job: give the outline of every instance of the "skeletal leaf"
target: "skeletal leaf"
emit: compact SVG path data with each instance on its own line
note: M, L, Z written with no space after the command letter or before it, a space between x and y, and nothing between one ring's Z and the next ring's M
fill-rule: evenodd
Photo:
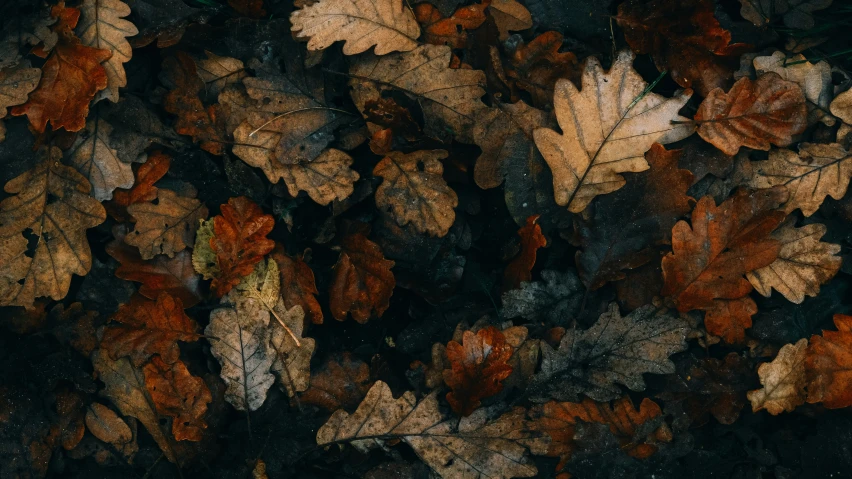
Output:
M0 70L0 118L5 117L7 112L7 108L25 103L27 101L29 93L33 91L37 86L42 73L40 69L30 67L29 61L19 65L6 68ZM0 143L5 139L5 127L0 120Z
M207 217L208 211L205 205L196 199L180 196L173 191L161 188L158 192L157 203L136 203L126 208L136 221L134 230L129 233L125 239L125 243L138 247L142 258L148 260L160 254L172 257L177 253L194 244L194 237L198 221Z
M582 79L582 90L578 90L570 81L564 79L557 82L554 95L554 107L562 135L545 127L534 131L535 142L553 173L554 194L557 203L576 213L582 212L595 196L617 190L625 184L625 179L619 173L644 171L650 168L643 155L656 142L664 144L680 140L692 134L693 130L689 124L672 124L671 120L686 121L676 113L689 100L690 92L683 92L671 99L646 91L647 84L632 67L634 55L628 51L621 51L609 72L604 72L598 60L592 57L587 60Z
M795 221L789 220L770 235L781 244L777 259L768 266L747 273L747 278L759 293L768 298L773 288L778 291L791 302L799 304L808 296L816 296L819 292L820 286L830 280L839 271L842 260L838 254L841 249L840 245L821 242L820 238L826 233L827 229L823 224L810 224L796 229L794 225Z
M85 0L80 7L80 22L75 29L83 45L111 52L111 57L102 64L105 68L107 79L107 88L99 94L95 101L101 98L106 98L113 102L118 102L119 96L119 88L127 85L126 75L123 64L129 61L132 56L132 49L126 38L139 34L137 28L130 22L121 17L129 16L132 10L120 0Z
M84 130L79 133L75 142L67 153L73 166L87 178L92 185L94 197L100 201L111 199L116 188L130 188L135 183L131 165L120 160L117 154L117 150L111 146L110 136L112 132L112 126L104 120L97 118L88 121Z
M375 55L383 55L396 51L408 51L417 47L416 39L420 36L420 28L411 10L400 0L321 0L291 13L292 30L300 38L309 38L308 50L323 50L336 41L345 41L342 52L347 55L353 55L364 52L375 45Z
M280 298L274 308L275 315L288 327L289 331L276 324L272 324L269 342L275 359L270 369L277 374L280 384L289 397L293 397L296 393L307 390L311 380L310 361L315 349L315 339L303 337L304 319L305 314L301 306L297 305L287 311L283 301ZM299 344L295 343L298 338Z
M804 404L806 395L804 388L806 383L805 370L805 362L808 339L801 339L795 344L784 345L779 351L775 359L768 363L762 363L758 369L758 373L763 388L748 392L748 398L751 403L754 413L765 408L771 415L777 415L784 411L791 412L799 405Z

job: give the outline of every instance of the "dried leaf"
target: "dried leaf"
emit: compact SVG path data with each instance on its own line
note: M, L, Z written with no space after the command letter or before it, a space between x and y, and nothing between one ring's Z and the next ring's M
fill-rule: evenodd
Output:
M509 58L512 68L507 73L510 78L514 79L517 87L530 93L535 104L541 106L548 105L552 100L556 82L562 77L578 83L580 76L580 68L576 56L569 52L559 52L563 44L564 39L563 35L555 31L549 31L541 34L526 44L520 43Z
M85 129L78 133L76 140L67 154L71 164L88 179L92 186L94 198L99 201L110 200L113 196L113 191L117 188L131 188L134 183L134 178L130 164L122 162L117 155L117 150L112 148L110 137L113 127L96 115L94 119L87 121Z
M835 314L833 319L838 331L823 331L822 336L816 335L812 336L806 352L805 363L805 372L807 383L807 403L813 403L822 402L825 407L831 409L849 407L852 403L852 353L852 316L840 314Z
M804 389L806 381L805 374L805 362L808 339L802 339L795 344L787 344L780 349L775 359L768 363L761 364L758 371L763 388L749 392L748 397L754 412L765 409L772 415L777 415L784 411L791 412L798 406L804 404L806 395Z
M110 214L120 221L125 220L127 215L126 208L133 204L153 201L157 198L158 188L154 184L165 176L171 164L171 157L161 152L155 152L148 156L147 161L138 168L131 190L122 190L114 191L112 202L106 204Z
M288 327L289 331L278 325L272 324L269 342L274 358L271 370L276 373L283 390L292 398L297 392L306 391L311 381L310 361L316 345L315 339L302 337L305 322L304 317L304 312L301 306L297 305L288 310L280 298L273 311L277 319L282 322ZM299 344L295 343L298 338ZM270 260L274 265L274 261Z
M207 425L204 419L208 404L212 401L212 396L205 382L200 378L192 376L182 361L167 363L159 356L155 356L144 368L144 375L146 388L158 413L173 418L172 427L172 432L176 440L200 441Z
M135 435L126 422L119 417L113 410L99 403L93 403L88 406L86 414L85 421L87 429L96 437L106 443L111 445L128 457L132 456L138 449L135 439Z
M546 269L541 274L542 281L520 283L520 288L504 292L502 296L503 309L502 314L508 318L522 317L530 321L544 321L551 325L562 324L565 319L575 317L579 311L586 291L575 272L569 270L563 273Z
M172 84L171 89L164 98L163 106L166 111L178 116L174 128L178 133L190 136L204 150L215 155L220 155L224 153L224 139L221 124L217 122L216 107L205 108L198 96L204 87L204 83L198 75L196 65L192 58L184 52L176 52L174 56L165 59L162 68Z
M19 65L0 69L0 118L5 117L9 107L20 105L26 102L30 93L37 87L42 73L40 69L34 68L29 68L29 61ZM5 139L5 127L0 120L0 143Z
M833 0L739 0L742 4L740 14L746 19L758 26L766 25L777 16L783 16L784 26L797 29L808 30L814 27L815 23L812 12L828 8Z
M554 105L558 122L563 134L544 128L534 130L535 142L553 173L556 203L576 213L582 212L595 196L612 192L622 187L626 182L620 173L644 171L650 167L644 158L645 152L656 142L664 144L683 139L694 132L689 124L671 125L672 120L686 120L676 114L690 97L690 92L683 92L670 99L646 91L647 84L632 67L633 53L621 51L608 73L603 71L597 59L591 57L586 61L581 92L568 80L559 80L555 86Z
M179 360L180 351L176 341L195 342L200 336L197 332L197 324L185 314L181 301L162 292L155 302L145 299L137 295L133 296L128 304L122 305L112 318L116 323L106 328L103 333L101 348L109 353L110 357L116 360L127 356L136 367L141 367L151 356L158 354L166 364L172 364Z
M366 323L374 314L380 317L389 306L389 301L396 283L394 276L391 270L395 263L385 259L378 245L359 232L344 237L341 241L341 254L334 268L334 276L329 290L331 315L338 321L344 321L349 314L359 323Z
M429 3L420 3L415 6L414 11L416 19L424 28L424 40L428 43L436 45L446 45L456 49L465 48L468 37L467 30L473 30L480 27L486 20L484 11L487 5L479 4L464 6L456 10L454 14L446 18L442 16L438 8Z
M825 60L814 64L807 61L804 55L797 55L789 58L782 52L775 51L771 56L759 56L753 59L753 63L756 73L760 75L766 72L773 72L778 74L782 79L796 83L801 87L807 102L809 124L821 121L828 126L834 126L835 120L828 112L833 94L833 88L830 65Z
M143 260L149 260L161 254L171 257L194 244L194 236L199 220L206 218L208 213L206 206L195 198L179 196L176 192L166 189L159 189L156 204L150 202L133 204L127 207L127 211L135 220L134 230L129 233L125 239L126 244L138 247Z
M408 154L391 152L374 167L373 174L382 177L384 181L377 187L375 195L376 204L379 209L389 211L400 226L404 226L410 223L419 232L441 237L447 234L455 219L454 208L459 204L455 193L446 183L442 176L443 166L440 160L446 158L447 152L443 150L424 150Z
M447 400L454 411L461 416L469 416L481 405L481 400L499 393L503 388L502 381L512 373L512 368L507 362L513 354L513 347L509 345L500 330L492 327L479 330L476 334L470 331L465 331L462 342L450 341L447 345L446 352L450 368L443 371L444 382L453 390L447 396Z
M689 328L677 318L650 305L635 310L625 317L621 317L616 304L612 303L609 308L592 327L586 330L569 329L562 338L558 348L554 349L542 341L542 360L541 371L535 376L531 386L533 400L544 400L552 398L562 401L576 401L581 393L597 401L606 401L618 398L622 394L616 383L622 384L634 391L645 390L642 373L669 374L675 371L674 365L667 356L686 349L686 338Z
M841 119L846 124L852 124L852 90L848 90L837 95L832 101L830 105L830 109L831 113Z
M523 409L518 408L487 424L483 409L455 425L453 420L442 421L435 396L431 394L418 403L411 391L394 400L390 388L383 382L377 381L356 411L351 415L342 410L337 410L317 433L317 443L321 446L345 442L363 452L378 446L385 446L388 441L396 439L406 442L425 463L444 479L464 477L474 479L507 479L515 477L534 477L538 469L527 461L526 452L528 448L535 454L545 453L549 441L540 435L527 430Z
M531 273L536 261L536 254L538 249L547 245L547 241L541 231L541 227L537 223L539 216L534 215L527 218L525 225L519 229L518 234L521 238L520 246L520 250L517 256L509 263L504 271L503 280L503 291L506 291L520 288L522 283L531 281L532 277Z
M280 274L281 292L285 307L289 309L299 305L314 324L322 324L324 319L321 307L316 297L319 293L316 286L313 272L301 257L291 257L280 247L274 250L271 257L277 264Z
M788 197L785 190L777 188L753 193L740 189L734 196L717 207L711 197L706 196L698 202L692 214L692 228L684 220L675 225L672 231L672 252L663 258L662 265L665 282L662 295L673 297L681 313L696 309L708 311L704 325L711 334L721 336L730 344L743 341L745 329L751 326L751 314L757 311L754 302L747 296L753 287L742 275L771 264L778 256L781 244L769 235L787 216L781 211L775 210Z
M308 42L308 50L323 50L337 41L345 41L342 52L346 55L353 55L364 52L375 46L375 55L383 55L396 51L408 51L417 47L416 39L420 36L420 28L411 10L400 0L320 0L313 4L293 12L290 17L292 25L291 30L296 33L297 38L311 38Z
M98 347L98 334L95 330L95 321L98 313L84 310L83 305L79 302L70 304L67 308L62 304L58 304L51 309L47 319L52 325L50 332L60 343L69 345L84 356L89 357L93 350Z
M60 163L61 152L57 147L39 152L43 159L33 168L8 182L3 191L12 195L0 202L0 305L20 305L31 309L36 297L49 296L57 301L67 294L72 274L85 275L91 267L91 255L85 229L96 227L106 219L105 209L89 195L90 186L86 179L73 169ZM28 241L33 235L39 239L30 251Z
M726 93L720 88L711 91L700 105L693 119L699 124L698 133L704 140L712 144L728 155L735 155L742 146L755 149L769 150L770 143L779 146L788 146L792 141L792 136L803 132L807 126L807 109L802 89L796 84L782 79L774 72L762 74L755 82L744 76Z
M303 404L315 405L332 412L338 409L354 409L362 400L374 382L370 376L370 368L366 363L354 357L348 352L344 352L331 357L316 371L312 375L309 388L298 396Z
M220 298L240 282L241 278L251 273L257 263L274 248L274 242L266 238L274 226L274 218L270 215L264 214L256 204L246 197L230 198L228 203L221 206L221 215L214 217L214 236L210 241L221 275L213 279L210 287Z
M493 17L499 33L499 39L502 41L508 39L510 31L518 31L532 28L533 22L530 12L520 3L515 0L490 0L488 4L489 8L489 13Z
M139 33L136 27L130 22L122 18L130 15L131 11L127 5L120 0L84 0L80 7L81 20L76 30L83 45L111 52L111 57L102 64L105 68L107 79L106 90L99 94L99 98L106 98L113 102L118 102L119 96L119 88L126 86L127 80L123 64L128 62L132 56L132 49L126 38L134 36Z
M196 61L197 73L205 85L205 97L214 98L221 93L224 88L230 85L237 84L248 75L243 62L235 58L219 56L208 51L205 51L206 58Z

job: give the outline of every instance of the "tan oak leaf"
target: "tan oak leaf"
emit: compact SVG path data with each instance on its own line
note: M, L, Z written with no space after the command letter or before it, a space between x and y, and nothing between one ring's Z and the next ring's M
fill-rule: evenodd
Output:
M148 260L159 254L164 254L171 258L177 253L194 244L194 237L199 220L206 218L208 213L206 206L196 199L180 196L173 191L166 189L158 189L157 203L136 203L126 208L136 221L135 228L125 238L126 243L139 248L142 259Z
M29 62L25 62L18 65L0 70L0 118L6 117L8 107L24 104L27 101L29 93L33 91L37 86L41 77L41 70L37 68L30 68ZM5 139L5 127L0 120L0 143Z
M782 52L777 51L769 56L757 56L752 62L758 75L768 72L773 72L779 75L782 79L796 83L801 87L807 102L809 124L821 121L828 126L833 126L835 122L834 117L828 113L832 99L834 86L832 82L831 67L825 60L814 63L808 62L805 56L800 54L789 58Z
M95 199L102 201L111 199L116 188L130 188L135 183L131 165L120 160L117 154L117 150L111 146L110 136L112 132L112 125L101 119L96 117L87 121L86 127L80 132L71 148L67 153L71 164L88 179L92 186Z
M196 61L197 73L204 83L205 87L205 96L211 98L217 97L226 86L238 83L247 75L243 62L235 58L220 56L205 50L206 58L202 59Z
M277 374L282 389L292 398L296 393L307 390L310 384L310 362L315 349L315 339L302 337L305 323L305 313L301 306L297 305L288 310L284 304L283 300L279 299L274 309L275 316L286 325L287 329L273 325L270 337L270 345L274 359L271 370Z
M138 31L134 24L123 18L131 14L130 7L120 0L85 0L80 7L80 20L77 26L76 31L83 45L91 47L110 51L113 55L102 64L106 70L107 80L107 87L95 97L95 102L104 97L113 102L118 102L119 96L119 88L127 85L127 79L123 64L128 62L132 56L132 49L126 38L137 35Z
M804 404L806 396L805 387L806 383L805 366L806 351L808 346L808 340L804 338L793 344L788 344L782 347L775 359L768 363L761 364L757 371L763 388L747 392L747 396L754 412L765 409L772 415L777 415L783 412L791 412L798 406Z
M489 11L495 22L499 32L500 41L508 39L510 31L518 31L532 28L533 24L532 17L528 9L516 0L491 0L489 7Z

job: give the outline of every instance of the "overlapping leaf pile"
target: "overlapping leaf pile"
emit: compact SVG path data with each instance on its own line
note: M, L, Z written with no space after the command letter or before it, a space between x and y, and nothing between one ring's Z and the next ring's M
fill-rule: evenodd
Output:
M0 5L0 327L0 477L363 477L367 478L680 477L822 477L815 457L829 457L830 474L852 466L837 445L848 443L852 422L834 410L852 406L852 311L844 250L852 240L852 200L846 194L852 174L852 82L848 30L852 10L829 0L741 0L742 8L715 1L426 0L411 4L397 0L40 0Z

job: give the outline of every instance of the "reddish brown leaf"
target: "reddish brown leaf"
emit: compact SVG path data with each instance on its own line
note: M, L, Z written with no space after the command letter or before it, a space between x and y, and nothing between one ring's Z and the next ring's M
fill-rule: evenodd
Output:
M153 355L158 353L169 365L179 360L180 352L176 341L193 342L201 336L197 332L197 324L185 314L181 301L162 292L155 302L148 300L138 295L134 295L128 304L122 305L112 318L117 324L110 325L104 330L101 345L115 361L127 355L138 368Z
M79 392L65 387L61 387L55 393L57 419L60 443L64 449L69 451L75 448L82 439L85 432L83 405L83 398Z
M178 115L174 130L181 134L191 136L194 142L197 142L202 149L216 155L223 155L224 149L222 130L217 121L216 107L205 108L199 97L199 93L204 87L204 83L197 73L196 64L190 56L182 52L176 52L175 56L167 58L163 63L163 70L167 73L174 84L174 88L165 96L163 106L167 112Z
M214 228L214 235L209 242L216 256L221 275L212 281L211 288L219 298L225 295L245 276L251 273L257 263L274 248L275 242L266 238L274 226L273 216L263 213L259 206L246 197L229 198L228 203L221 206L221 215L215 217Z
M281 295L285 305L288 310L297 305L301 306L306 315L315 324L323 324L323 315L321 307L316 298L318 293L313 272L307 264L301 257L291 257L279 246L271 255L272 259L276 261L280 272L280 283Z
M518 234L521 238L521 246L518 255L507 266L504 272L503 283L503 291L519 288L521 283L531 281L531 271L535 264L537 250L547 244L546 239L542 233L541 228L537 223L539 215L534 215L527 218L525 225L519 229Z
M329 292L330 307L333 317L339 321L344 321L349 313L359 323L366 323L373 314L380 317L389 306L389 301L396 283L391 269L395 263L384 258L379 246L359 232L345 236L341 241L341 254L334 268L333 278Z
M547 31L525 44L521 43L514 51L509 59L512 66L507 72L508 76L514 80L517 87L530 93L536 106L547 106L552 102L555 83L559 78L566 78L578 85L580 76L580 67L574 54L569 52L559 52L563 44L563 35L555 31Z
M30 94L27 103L11 108L11 114L15 116L27 115L34 130L43 134L49 121L54 129L64 128L69 131L78 131L84 128L89 110L89 104L97 92L106 88L108 82L106 70L101 64L112 56L110 51L83 46L73 30L79 19L80 9L64 7L64 0L51 8L51 15L58 19L51 29L58 34L59 40L42 68L42 76L37 89ZM37 49L33 53L45 53Z
M391 129L387 128L375 132L371 137L369 145L372 152L377 155L385 156L393 149L393 133Z
M708 331L730 343L743 341L745 329L751 326L751 316L756 310L754 303L747 295L753 288L743 274L773 263L780 250L780 243L769 235L785 218L783 211L773 210L786 200L788 193L783 187L751 192L743 189L737 191L734 196L717 207L709 195L699 201L691 215L692 227L685 221L678 222L672 230L672 251L662 261L665 284L661 295L672 297L681 312L699 309L707 311L705 325Z
M452 390L447 396L447 400L454 411L463 416L468 416L481 404L481 400L499 393L503 388L502 381L512 373L512 367L506 362L512 357L513 349L507 342L501 331L493 327L487 327L475 333L465 330L461 344L455 341L448 342L446 353L451 368L443 371L444 381Z
M310 387L299 396L302 403L318 406L332 412L339 409L353 410L360 403L374 382L370 376L370 368L365 362L353 357L348 351L344 353L330 357L317 372L312 374Z
M805 367L807 381L808 403L822 402L824 406L831 409L852 406L852 316L836 314L833 319L838 331L823 331L822 336L816 335L812 336L806 354Z
M158 188L153 185L167 173L170 166L171 160L170 156L161 152L156 152L149 155L147 161L139 167L136 173L134 185L131 189L116 189L113 194L113 199L105 203L108 213L119 221L129 221L129 216L125 208L133 204L152 201L157 198Z
M421 133L420 126L414 119L410 111L400 105L392 98L380 98L373 100L369 100L365 103L364 110L364 115L367 120L380 126L391 130L395 135L410 141L416 140Z
M414 7L415 17L424 29L424 40L428 43L439 45L447 45L453 48L465 48L468 36L466 31L476 29L484 23L486 18L484 12L487 5L477 4L462 7L457 9L452 16L444 18L436 7L428 3L419 3Z
M711 0L628 0L620 5L616 19L624 31L626 41L636 53L651 54L659 71L668 70L671 76L679 85L696 89L700 94L706 96L712 89L725 86L739 65L739 56L751 49L750 45L740 43L730 44L732 34L723 28L714 16L715 2Z
M145 384L158 413L174 418L172 425L172 432L176 440L202 441L203 429L207 428L204 416L207 410L207 406L212 400L212 395L204 381L200 378L192 376L182 361L178 361L172 364L168 364L159 356L155 356L144 368Z
M123 239L127 231L127 226L120 226L113 229L113 234L116 239L106 245L106 252L120 263L114 274L119 278L142 283L139 289L140 294L150 299L156 299L162 292L180 300L186 309L196 305L202 297L200 289L200 276L195 272L192 262L192 253L188 250L184 250L169 258L164 255L159 255L151 260L142 260L138 249L126 244Z

